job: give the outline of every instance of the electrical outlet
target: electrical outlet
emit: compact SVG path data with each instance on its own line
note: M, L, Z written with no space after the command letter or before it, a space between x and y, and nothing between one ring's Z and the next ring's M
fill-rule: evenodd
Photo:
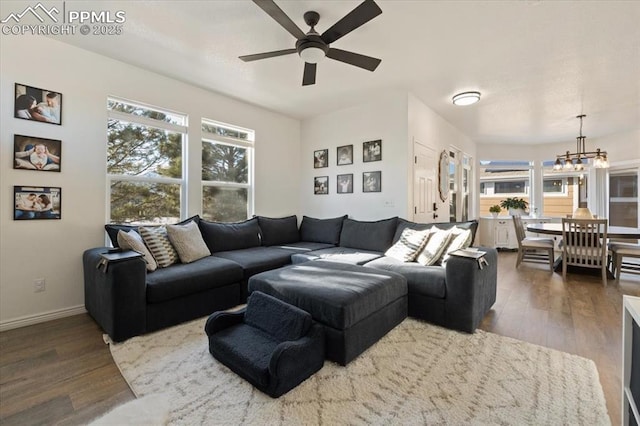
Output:
M46 288L46 283L44 278L39 278L34 280L34 292L44 292Z

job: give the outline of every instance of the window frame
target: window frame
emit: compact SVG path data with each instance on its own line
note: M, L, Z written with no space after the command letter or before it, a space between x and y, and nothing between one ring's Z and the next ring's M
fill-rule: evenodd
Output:
M181 134L181 162L182 166L180 178L126 175L114 174L106 172L106 223L111 223L111 187L113 182L122 181L140 183L144 183L175 184L179 185L180 209L180 219L186 218L187 204L187 174L186 165L188 141L188 124L189 118L187 114L178 112L168 109L133 101L115 96L107 96L107 123L113 119L121 122L133 124ZM146 117L113 110L109 108L109 101L123 103L135 107L142 108L184 118L184 125L161 121ZM105 152L105 161L109 162L108 152ZM107 145L109 132L107 127Z
M247 190L247 210L245 220L253 216L254 212L255 189L254 180L255 173L254 168L255 131L215 120L202 118L201 123L201 138L202 146L200 154L202 158L205 143L210 143L242 148L246 149L247 163L247 183L205 180L202 177L202 171L200 171L200 211L202 216L205 217L204 206L204 187L235 188L242 188ZM204 124L247 134L247 139L243 139L225 136L205 130Z

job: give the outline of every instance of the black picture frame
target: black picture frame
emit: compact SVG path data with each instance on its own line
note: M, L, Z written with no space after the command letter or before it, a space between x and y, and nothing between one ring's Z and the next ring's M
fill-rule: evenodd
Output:
M329 177L327 176L317 176L319 177L314 177L314 195L327 195L329 192Z
M14 156L13 169L54 172L61 172L62 162L61 140L50 139L16 134L14 136Z
M381 192L381 171L375 171L371 172L363 172L363 187L362 192L365 193L377 192Z
M57 125L62 125L62 110L63 104L62 102L63 94L57 91L47 90L34 87L19 83L15 83L14 110L14 117L22 119Z
M345 165L349 165L353 164L353 145L338 146L336 150L336 163L338 166Z
M363 142L363 162L367 162L382 161L382 140L378 139L380 140L375 140L371 141Z
M60 187L14 186L14 220L61 219L62 192Z
M344 194L353 193L353 174L341 174L337 176L336 182L337 186L337 194Z
M314 168L324 168L328 167L329 163L329 150L327 149L323 149L321 150L315 150L314 153Z

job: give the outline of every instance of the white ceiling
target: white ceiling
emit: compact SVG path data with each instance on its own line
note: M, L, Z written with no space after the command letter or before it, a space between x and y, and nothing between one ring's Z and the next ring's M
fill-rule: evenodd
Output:
M640 1L439 1L377 0L384 13L331 45L338 48L383 59L374 73L328 59L318 64L316 85L301 87L303 62L296 54L246 63L237 56L295 47L295 38L249 0L217 1L104 1L87 3L87 8L127 12L122 36L77 36L61 38L68 43L301 119L368 101L381 91L396 90L409 91L469 137L479 143L538 143L574 141L579 125L577 114L585 113L584 133L589 139L640 129ZM361 1L275 0L305 33L308 29L302 17L305 11L314 10L321 15L316 30L321 33L358 5ZM482 102L465 108L451 105L451 96L467 89L482 91Z

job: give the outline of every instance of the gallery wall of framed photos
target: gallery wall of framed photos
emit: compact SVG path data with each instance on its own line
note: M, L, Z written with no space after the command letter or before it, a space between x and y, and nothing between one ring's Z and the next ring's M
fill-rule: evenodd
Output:
M354 144L338 146L335 149L335 163L337 167L345 167L344 173L337 173L335 177L335 194L353 194L357 184L354 180L354 175L353 170L349 170L349 166L354 166ZM382 192L382 174L381 170L362 171L362 185L358 192L365 193L378 192ZM368 141L362 142L362 164L374 163L382 161L382 139ZM313 151L313 165L314 169L320 169L329 168L330 164L330 151L329 147ZM330 176L314 176L314 195L329 195L331 182Z
M39 174L40 178L31 180L38 183L37 185L15 185L13 192L13 220L62 219L62 188L43 185L52 180L45 177L49 172L60 173L62 169L62 140L53 139L43 136L48 134L46 125L62 126L62 93L52 90L46 90L20 83L14 83L14 118L29 121L29 135L13 134L13 169Z

